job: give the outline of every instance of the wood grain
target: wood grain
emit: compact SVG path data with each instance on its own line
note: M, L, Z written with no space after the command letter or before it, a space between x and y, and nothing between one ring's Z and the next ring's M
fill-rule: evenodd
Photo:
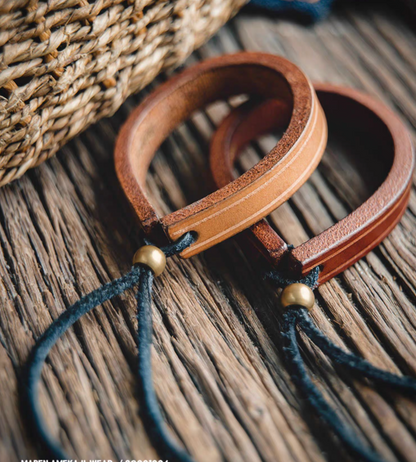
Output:
M255 270L235 241L230 240L191 260L171 259L167 272L155 281L153 365L156 389L170 429L198 461L297 461L350 460L341 446L310 413L294 387L283 363L276 289ZM128 270L133 253L140 244L134 219L119 188L114 171L112 152L117 130L144 93L127 101L115 116L96 125L68 145L61 154L0 191L0 302L0 460L16 461L39 456L23 425L17 397L20 370L34 341L57 315L82 295ZM132 292L87 314L54 348L43 374L42 405L52 430L73 457L101 459L157 459L140 421L135 392L135 306ZM341 7L326 20L309 27L250 11L244 11L188 60L188 65L201 59L244 48L282 54L300 66L313 80L352 85L380 98L405 118L414 136L416 125L415 34L398 12L373 5L361 8ZM413 190L408 211L395 231L370 255L319 289L314 321L332 340L390 371L416 375L416 273L416 198ZM416 403L386 390L378 392L335 368L306 339L303 348L310 373L325 395L364 440L378 449L388 461L413 461L416 450ZM365 171L356 169L342 146L331 143L318 170L293 198L271 215L271 222L290 243L298 244L338 220L370 194L372 185ZM148 179L149 197L164 214L206 195L212 188L207 159L209 137L229 108L223 102L195 115L165 142L152 165ZM271 135L250 146L235 170L240 173L259 159L276 139Z

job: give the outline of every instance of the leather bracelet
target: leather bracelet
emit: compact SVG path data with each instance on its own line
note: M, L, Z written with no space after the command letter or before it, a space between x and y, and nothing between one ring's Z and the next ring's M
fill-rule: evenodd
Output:
M411 140L407 130L398 117L383 104L356 90L324 84L316 84L315 89L329 123L342 123L346 130L353 130L358 127L364 127L367 136L374 136L374 146L373 152L378 153L374 161L392 164L385 180L372 196L349 215L315 237L296 247L291 249L264 219L251 227L245 234L256 249L260 251L274 267L286 271L296 280L303 277L316 267L320 267L319 282L321 284L343 271L376 247L391 231L403 215L409 199L414 162ZM246 143L258 136L271 130L285 125L290 114L287 107L279 101L268 101L254 107L249 102L232 111L224 120L215 134L211 143L210 161L212 173L217 186L222 187L232 180L232 165Z
M293 64L283 58L263 53L249 53L245 52L212 59L201 63L183 72L162 85L134 110L120 131L115 148L116 171L124 192L135 211L145 233L154 237L165 233L171 240L176 240L187 232L193 231L197 236L197 240L179 255L186 258L196 254L238 233L266 216L290 197L307 179L319 163L326 145L327 129L325 117L314 90L306 76ZM290 116L288 127L279 143L255 166L237 179L227 184L208 196L160 219L145 195L145 178L150 163L158 147L174 128L196 110L216 100L243 93L281 101L288 109Z
M326 125L322 110L312 87L300 71L285 60L267 55L251 53L236 55L209 61L187 71L163 86L143 103L132 115L122 130L116 145L117 172L127 195L147 232L165 231L171 238L185 230L186 234L165 248L144 245L134 254L132 271L86 295L60 314L37 341L31 353L22 378L22 405L36 442L41 443L46 454L57 460L69 460L62 446L51 436L42 415L38 394L42 367L53 345L77 320L97 306L136 286L137 312L138 380L141 415L149 436L161 458L183 462L193 462L192 457L170 437L158 405L151 374L152 312L152 281L164 270L167 257L179 254L189 256L251 225L250 236L276 264L287 263L295 272L304 273L317 264L323 265L321 282L363 255L386 235L402 214L407 202L413 165L413 156L409 137L397 117L382 105L354 91L326 86L318 87L319 95L331 121L341 115L346 125L357 118L376 134L381 153L393 163L386 180L373 196L349 216L320 235L291 251L265 221L255 222L292 194L308 177L321 157L326 141ZM159 220L144 194L145 173L157 146L173 128L196 108L212 100L245 91L273 99L255 108L245 105L231 114L221 126L213 141L212 158L213 171L221 190L188 207ZM296 282L281 278L279 284L283 289L280 298L283 314L281 336L284 343L283 352L294 382L323 421L327 424L356 459L368 462L381 461L380 457L359 438L328 403L308 375L299 346L298 328L333 362L363 378L399 391L416 394L416 380L408 376L399 376L376 368L362 358L335 345L316 327L306 311L313 308L315 299L312 289L317 283L319 271L317 267L305 280ZM242 145L256 135L273 127L287 124L288 128L279 143L263 161L237 180L232 181L231 166ZM195 245L195 238L190 231L197 231L199 245L186 255L185 250Z

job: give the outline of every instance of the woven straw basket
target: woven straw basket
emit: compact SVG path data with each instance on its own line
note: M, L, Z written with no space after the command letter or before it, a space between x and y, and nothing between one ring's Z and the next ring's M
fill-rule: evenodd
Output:
M161 71L178 65L197 47L205 41L244 4L247 0L96 0L0 0L0 187L18 178L28 169L36 166L54 154L65 142L102 117L112 115L129 95L145 86Z

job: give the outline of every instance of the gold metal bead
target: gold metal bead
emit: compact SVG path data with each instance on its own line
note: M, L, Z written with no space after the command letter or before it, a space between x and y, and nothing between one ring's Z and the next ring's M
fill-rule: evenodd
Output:
M287 286L282 292L280 297L280 301L283 308L285 308L296 305L301 306L309 310L313 308L315 300L314 294L311 288L305 284L299 283L295 283Z
M159 276L164 270L166 265L166 257L163 251L157 247L150 245L145 245L137 250L133 258L133 264L141 264L146 266L150 268L153 272L155 277Z

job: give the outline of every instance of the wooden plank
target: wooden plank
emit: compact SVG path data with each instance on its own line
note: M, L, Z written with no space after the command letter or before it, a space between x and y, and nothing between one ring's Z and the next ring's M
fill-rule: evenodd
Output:
M327 457L350 460L339 444L309 412L292 383L283 362L277 290L255 270L235 241L226 242L200 256L184 261L174 258L155 285L153 366L156 390L170 429L198 461L323 461ZM140 244L138 230L115 177L112 153L117 130L141 96L129 99L113 118L100 122L71 143L56 157L0 191L0 297L2 309L0 320L0 460L18 461L39 455L24 428L16 397L21 367L34 341L58 314L84 294L127 271L134 251ZM136 353L134 335L136 326L134 296L130 292L87 315L54 348L43 374L42 405L53 433L73 457L117 460L122 458L157 459L139 418L135 390ZM326 20L309 27L250 11L240 14L188 60L187 65L204 58L245 48L281 54L296 62L312 79L351 85L379 97L401 114L413 132L416 126L414 33L397 11L373 6L341 7ZM413 190L408 211L400 224L376 251L318 290L319 307L312 312L315 322L336 343L393 372L416 374L416 316L414 308L416 292L416 198ZM378 392L332 366L306 339L303 348L310 372L323 393L364 440L376 447L388 461L413 461L416 450L416 403L385 390ZM321 165L304 187L291 200L272 214L270 221L283 236L296 245L344 216L372 192L366 172L357 172L345 150L332 141ZM192 117L165 142L153 163L148 180L149 195L161 213L177 209L212 191L207 156L211 134L229 107L221 102ZM272 134L249 147L236 167L236 173L252 166L277 138Z

